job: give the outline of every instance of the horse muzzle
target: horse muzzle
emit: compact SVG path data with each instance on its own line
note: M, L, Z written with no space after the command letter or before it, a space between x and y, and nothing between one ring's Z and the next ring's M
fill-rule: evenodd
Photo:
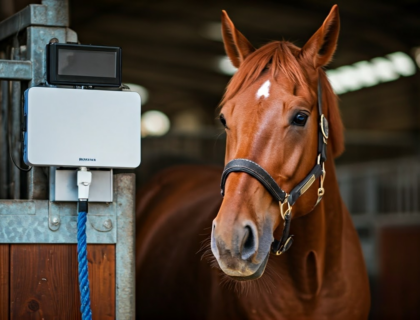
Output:
M216 222L214 222L211 239L211 249L222 271L229 276L238 281L242 281L253 280L261 277L264 272L268 259L270 251L270 245L273 239L271 232L264 232L259 239L257 229L253 223L247 223L244 227L240 226L235 227L229 234L229 237L223 237L223 234L218 233ZM270 239L263 239L268 237Z

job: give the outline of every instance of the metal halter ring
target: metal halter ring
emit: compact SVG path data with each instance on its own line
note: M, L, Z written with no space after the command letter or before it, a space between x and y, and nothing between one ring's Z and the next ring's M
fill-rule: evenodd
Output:
M324 141L328 139L329 134L329 130L328 121L325 117L324 114L322 114L320 120L320 126L322 134L325 139Z

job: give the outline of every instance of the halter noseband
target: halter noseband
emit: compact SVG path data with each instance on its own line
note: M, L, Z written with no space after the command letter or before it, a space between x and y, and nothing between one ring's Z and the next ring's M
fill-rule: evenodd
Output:
M319 117L318 140L318 153L317 160L315 165L306 177L287 194L277 183L268 172L255 162L247 159L235 159L231 161L225 166L221 179L221 193L224 197L225 184L229 174L233 172L244 172L250 175L256 179L262 184L275 200L279 202L280 210L281 215L284 221L284 226L282 235L280 240L275 239L271 246L271 252L276 255L280 255L288 250L291 246L293 242L293 235L289 235L291 220L292 207L300 196L306 192L316 179L320 178L320 185L318 189L318 198L315 206L320 202L324 194L324 190L323 185L326 173L324 163L327 157L328 122L322 111L322 89L320 81L318 81L318 113Z

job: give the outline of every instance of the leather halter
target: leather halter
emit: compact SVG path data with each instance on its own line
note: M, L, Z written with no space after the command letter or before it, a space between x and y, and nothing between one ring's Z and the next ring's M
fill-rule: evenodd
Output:
M231 161L225 166L221 179L221 194L224 195L226 181L230 173L235 172L244 172L250 175L256 179L262 184L275 200L279 202L281 215L284 221L284 226L282 235L280 240L275 239L271 246L271 252L276 255L280 255L288 250L291 246L293 242L293 235L289 236L291 220L292 207L300 196L306 192L316 179L320 178L320 185L318 189L318 199L315 206L320 202L324 193L323 183L325 178L325 168L324 163L327 157L328 122L322 111L322 89L320 81L318 81L318 114L319 118L318 139L318 154L316 163L309 173L299 184L295 186L289 194L283 190L266 170L256 163L248 159L235 159Z

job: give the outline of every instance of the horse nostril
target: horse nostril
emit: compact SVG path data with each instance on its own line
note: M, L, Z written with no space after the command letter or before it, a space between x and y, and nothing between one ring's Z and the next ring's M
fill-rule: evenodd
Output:
M243 260L245 260L251 257L255 252L255 237L251 227L246 225L245 229L244 236L242 244L241 256Z
M246 233L245 237L244 248L246 249L255 247L254 246L254 239L252 229L248 226L245 227L245 228L248 232Z

